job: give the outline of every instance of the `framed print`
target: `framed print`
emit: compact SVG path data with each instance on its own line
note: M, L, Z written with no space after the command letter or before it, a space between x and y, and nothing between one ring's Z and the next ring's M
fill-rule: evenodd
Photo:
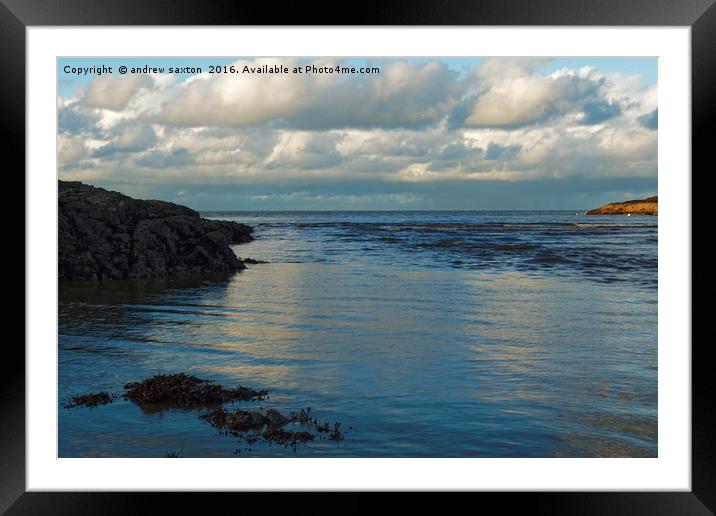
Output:
M105 5L79 2L5 2L1 12L7 92L2 101L7 149L24 163L25 221L25 350L5 362L2 507L12 513L76 512L81 507L136 509L137 491L472 491L519 491L537 512L602 513L609 507L635 514L708 514L714 507L713 413L703 348L691 343L691 169L703 153L713 110L715 9L711 2L643 6L636 2L585 10L578 2L511 3L508 11L489 3L443 10L436 4L361 12L349 27L327 21L325 27L287 10L274 17L219 2L194 13L193 4Z

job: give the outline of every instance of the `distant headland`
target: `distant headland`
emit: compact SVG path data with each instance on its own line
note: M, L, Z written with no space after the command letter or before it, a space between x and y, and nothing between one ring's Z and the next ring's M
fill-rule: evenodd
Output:
M639 200L631 200L606 204L600 207L586 212L587 215L658 215L658 196L654 196Z

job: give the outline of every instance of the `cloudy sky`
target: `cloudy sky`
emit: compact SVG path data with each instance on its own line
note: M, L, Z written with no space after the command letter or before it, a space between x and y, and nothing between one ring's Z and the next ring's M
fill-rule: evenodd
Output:
M58 172L60 179L77 180L143 198L155 198L177 202L202 210L395 209L586 209L611 201L657 194L657 60L651 58L517 59L513 58L339 59L324 58L118 59L58 59ZM380 74L293 73L293 68L306 64L379 67ZM238 72L246 66L283 65L292 71L284 74L247 73L209 74L209 65L233 65ZM165 67L165 73L120 75L119 65ZM76 74L73 67L113 66L113 74ZM166 73L169 67L201 67L202 73Z

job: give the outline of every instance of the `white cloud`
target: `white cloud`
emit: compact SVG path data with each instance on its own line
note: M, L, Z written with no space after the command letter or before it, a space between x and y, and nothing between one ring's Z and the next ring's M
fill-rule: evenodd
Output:
M152 147L158 139L153 128L147 125L135 125L121 128L107 143L94 150L93 155L97 157L106 157L121 153L134 152L142 152Z
M120 111L125 108L136 94L142 89L151 88L154 83L151 77L146 75L129 75L123 76L103 75L91 81L87 86L82 96L82 101L86 106L115 111Z
M657 152L657 133L639 128L611 128L601 133L598 143L597 148L607 156L614 157L627 162L634 160L655 160Z
M321 91L329 83L321 75L314 79L288 74L205 74L182 86L177 97L166 104L156 118L162 123L193 126L220 125L249 125L262 123L278 117L290 115L302 107L304 100L312 95L320 95ZM293 67L299 63L294 59L286 60L265 58L251 62L240 60L234 63L235 68L241 69L245 66L271 66L279 64Z
M266 161L266 165L271 168L314 169L322 169L338 165L342 160L342 155L336 150L336 145L343 136L339 133L316 133L296 131L283 131L273 151Z
M442 64L435 62L419 64L396 61L383 65L380 74L369 76L349 76L334 74L242 74L205 74L180 86L176 94L164 104L156 119L162 123L184 126L248 126L279 120L296 128L324 129L354 127L380 127L421 126L438 121L454 107L461 87L450 70ZM238 71L247 66L285 66L291 69L301 64L295 59L262 58L251 62L240 60L232 64ZM312 62L318 66L339 64L325 59Z
M641 115L653 102L647 100L639 77L635 75L615 74L606 75L591 67L576 69L562 68L544 77L537 72L535 66L540 63L533 60L505 59L487 59L485 64L476 70L475 79L480 87L475 100L464 121L467 126L498 127L518 127L529 124L543 123L557 117L562 124L596 125L620 116L625 113L633 117L635 108Z
M62 134L58 139L58 160L60 164L66 164L75 163L87 157L88 155L88 150L82 137L69 137Z
M526 124L544 118L553 108L555 103L559 98L559 91L553 80L534 76L513 77L494 85L477 99L470 114L465 121L467 125L498 126L514 126Z

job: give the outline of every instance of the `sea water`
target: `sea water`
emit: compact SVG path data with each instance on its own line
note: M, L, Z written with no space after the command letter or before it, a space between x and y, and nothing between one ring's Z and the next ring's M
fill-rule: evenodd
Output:
M204 217L239 221L255 227L254 242L233 247L237 255L267 261L235 274L137 282L61 283L59 291L59 456L64 457L160 457L178 449L184 457L311 456L367 457L657 457L657 217L587 216L578 212L210 212ZM141 408L123 399L95 408L61 408L71 396L103 390L120 394L125 384L156 374L185 372L230 386L242 385L270 391L268 401L234 403L233 408L276 409L286 414L309 407L319 421L340 422L345 440L318 439L294 449L224 436L198 418L203 409Z

